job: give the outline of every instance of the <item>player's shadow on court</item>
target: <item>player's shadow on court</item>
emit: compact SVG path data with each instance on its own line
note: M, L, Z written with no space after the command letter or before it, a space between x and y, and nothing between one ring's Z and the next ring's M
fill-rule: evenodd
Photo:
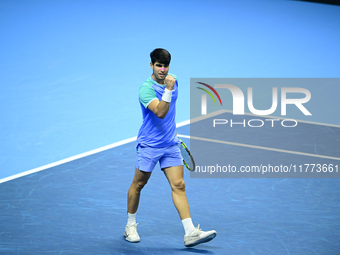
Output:
M211 251L205 249L199 248L161 248L149 247L147 248L143 247L143 251L147 250L148 253L155 254L163 254L165 250L166 252L166 254L186 254L184 253L190 254L194 253L195 254L202 254L215 255L215 253Z
M179 249L175 249L182 252L194 253L197 254L197 253L202 254L211 254L211 255L215 254L214 252L204 249L200 248L202 249L198 248L183 248Z

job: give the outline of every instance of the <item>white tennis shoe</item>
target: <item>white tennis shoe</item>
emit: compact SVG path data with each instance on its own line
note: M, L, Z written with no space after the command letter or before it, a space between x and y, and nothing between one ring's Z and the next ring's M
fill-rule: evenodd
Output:
M215 230L207 231L203 231L200 229L199 228L199 224L198 226L194 231L189 234L184 236L184 243L186 247L192 247L202 243L208 242L215 238L217 234Z
M134 223L134 224L126 226L124 235L126 240L130 242L131 242L135 243L140 242L140 238L137 231L137 227L138 223Z

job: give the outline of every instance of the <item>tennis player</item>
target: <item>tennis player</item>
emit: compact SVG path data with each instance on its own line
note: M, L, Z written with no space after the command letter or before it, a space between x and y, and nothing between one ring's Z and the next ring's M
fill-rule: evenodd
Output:
M185 183L183 179L184 171L182 158L178 145L179 141L176 136L175 110L175 106L178 94L178 82L176 76L168 73L171 56L167 50L159 48L150 53L151 61L150 66L153 71L152 75L143 83L139 90L139 99L143 116L143 123L138 133L136 151L137 156L133 181L128 191L128 219L124 235L127 241L132 242L139 242L140 238L137 231L136 214L138 208L141 190L148 181L155 166L159 162L160 166L166 177L171 187L173 202L180 216L185 231L184 240L185 246L190 247L212 240L216 235L216 231L212 230L206 232L194 227L191 217L185 189Z

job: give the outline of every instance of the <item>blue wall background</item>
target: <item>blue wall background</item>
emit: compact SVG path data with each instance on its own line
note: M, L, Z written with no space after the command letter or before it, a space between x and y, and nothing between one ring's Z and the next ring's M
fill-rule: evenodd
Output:
M151 74L149 54L154 48L161 47L168 49L172 53L171 72L178 76L181 88L178 108L177 123L189 119L189 86L191 77L252 77L297 78L301 77L316 78L339 77L340 63L340 7L306 2L272 0L198 1L188 0L176 1L36 1L0 1L0 179L119 141L136 135L142 120L137 98L139 85ZM334 102L331 111L338 117L338 102Z

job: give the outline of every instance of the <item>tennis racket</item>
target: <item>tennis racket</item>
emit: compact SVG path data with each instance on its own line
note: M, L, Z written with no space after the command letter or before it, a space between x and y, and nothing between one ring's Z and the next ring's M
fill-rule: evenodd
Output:
M177 137L180 142L178 145L182 155L184 165L185 165L187 169L191 171L195 171L195 163L193 157L190 152L188 148L184 142L179 138Z

